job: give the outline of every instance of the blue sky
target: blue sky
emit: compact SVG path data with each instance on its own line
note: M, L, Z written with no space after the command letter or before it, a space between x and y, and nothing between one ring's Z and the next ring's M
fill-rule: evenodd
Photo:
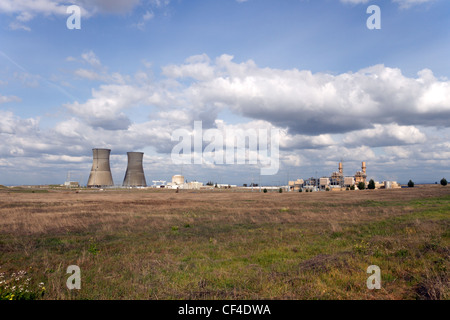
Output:
M117 0L71 1L49 0L3 0L0 6L0 184L11 185L20 184L63 183L69 170L85 184L91 164L91 148L106 147L113 149L111 159L115 183L120 184L126 169L126 151L144 151L147 180L167 179L182 169L170 163L171 133L178 128L192 129L194 120L202 120L206 127L278 128L283 131L279 175L261 178L267 184L312 175L330 175L342 157L349 175L359 169L361 160L367 162L369 176L377 180L432 182L449 175L450 58L450 2L443 0L395 0L377 1L355 0L250 0L246 1L226 0ZM188 179L238 184L247 183L259 173L258 167L247 165L192 166L182 168ZM81 30L68 30L66 9L71 3L82 7ZM369 30L366 25L368 5L378 5L381 10L381 30Z

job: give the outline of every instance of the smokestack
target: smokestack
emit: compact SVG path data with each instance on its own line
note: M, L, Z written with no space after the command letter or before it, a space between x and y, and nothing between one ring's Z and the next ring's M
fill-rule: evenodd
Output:
M366 162L362 162L362 169L363 173L366 173Z
M343 174L343 166L342 162L339 162L339 173L342 174Z
M144 172L143 167L143 157L144 153L140 152L128 152L128 164L125 176L123 183L123 186L136 187L145 187L147 186Z
M112 186L114 185L111 173L109 160L111 149L93 149L93 163L88 182L87 187L97 187Z

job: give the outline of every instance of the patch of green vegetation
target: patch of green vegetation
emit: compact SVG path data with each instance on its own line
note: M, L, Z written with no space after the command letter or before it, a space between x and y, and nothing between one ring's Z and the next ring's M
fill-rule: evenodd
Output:
M45 189L33 189L15 188L9 188L8 191L14 193L49 193L49 191Z

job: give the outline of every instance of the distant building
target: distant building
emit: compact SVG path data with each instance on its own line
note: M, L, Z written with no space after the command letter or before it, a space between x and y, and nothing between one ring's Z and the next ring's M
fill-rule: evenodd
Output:
M65 187L70 188L76 188L80 186L79 183L80 182L70 181L66 181L64 184Z
M295 181L289 181L288 185L290 190L297 191L301 189L304 185L304 180L302 179L298 179Z
M361 182L365 183L363 184L367 184L366 181L367 177L366 172L366 163L364 162L362 162L362 171L357 171L355 175L355 184L357 185Z

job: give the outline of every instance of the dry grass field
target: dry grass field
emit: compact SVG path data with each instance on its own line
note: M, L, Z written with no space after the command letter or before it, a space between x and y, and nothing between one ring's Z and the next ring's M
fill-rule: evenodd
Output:
M12 285L22 288L36 294L23 298L48 299L449 299L450 188L431 185L406 189L303 193L273 193L216 191L122 190L43 190L0 188L0 281L3 298L11 298ZM370 290L366 288L367 268L370 264L381 267L382 289ZM68 290L66 269L70 264L81 267L81 290Z

